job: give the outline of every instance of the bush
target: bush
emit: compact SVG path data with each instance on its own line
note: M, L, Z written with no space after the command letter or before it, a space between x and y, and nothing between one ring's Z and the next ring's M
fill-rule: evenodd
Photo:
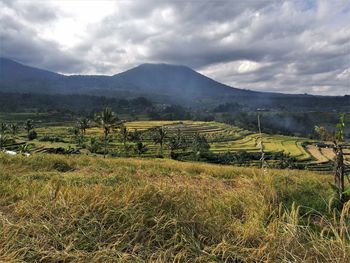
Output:
M54 169L60 172L66 172L74 170L74 168L69 165L66 161L60 160L56 160L55 162L54 160L53 167Z
M29 132L28 136L28 140L33 140L37 138L37 132L33 130Z
M40 141L47 142L45 141L54 142L65 142L63 138L59 136L51 136L45 135L38 140Z

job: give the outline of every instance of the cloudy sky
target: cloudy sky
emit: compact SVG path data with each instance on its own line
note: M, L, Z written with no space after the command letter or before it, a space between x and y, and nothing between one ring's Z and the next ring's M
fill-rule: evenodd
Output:
M144 0L116 1L86 0L0 0L0 55L27 64L66 74L115 74L145 62L179 64L188 66L216 80L235 87L266 91L276 91L288 93L336 94L350 94L350 0L244 0L219 1L209 0L178 1Z

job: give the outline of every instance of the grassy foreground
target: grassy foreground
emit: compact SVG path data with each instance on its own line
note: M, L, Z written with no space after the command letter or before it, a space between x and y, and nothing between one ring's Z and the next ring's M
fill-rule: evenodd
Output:
M195 163L187 163L158 159L107 159L82 156L35 155L28 158L19 156L11 157L0 154L0 262L350 262L349 223L349 212L350 204L346 204L342 212L337 213L329 208L330 188L328 184L333 176L303 171L273 170L263 171L251 168L242 168Z

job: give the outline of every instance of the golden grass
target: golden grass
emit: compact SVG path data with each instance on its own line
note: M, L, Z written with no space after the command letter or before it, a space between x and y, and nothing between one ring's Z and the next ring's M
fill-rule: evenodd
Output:
M0 155L0 262L350 262L349 233L349 202L338 216L328 209L328 199L331 195L328 184L332 178L327 175L303 171L273 170L263 173L259 169L192 163L185 163L161 159L128 159L96 158L84 156L37 155L27 158L18 156L12 157Z

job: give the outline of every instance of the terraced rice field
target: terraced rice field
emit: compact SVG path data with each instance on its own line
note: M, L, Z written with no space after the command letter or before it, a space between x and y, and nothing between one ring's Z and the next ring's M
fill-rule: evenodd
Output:
M260 151L259 147L260 135L237 127L222 123L214 122L182 121L134 121L132 122L126 122L125 125L129 131L144 131L142 141L146 144L148 151L145 156L153 156L157 154L159 146L154 144L150 134L145 131L155 127L164 127L167 131L168 136L180 130L188 139L196 133L200 133L206 137L211 146L210 150L215 153L220 153L244 151L254 153ZM328 169L332 169L334 154L332 148L319 148L314 145L308 145L305 149L302 145L310 140L304 138L278 135L274 135L262 134L261 141L262 139L263 148L266 153L276 153L281 152L295 158L300 162L307 163L312 167ZM64 142L43 142L39 140L33 140L34 146L32 151L40 151L46 147L67 147L76 147L73 136L68 133L69 126L48 126L36 128L39 138L43 136L59 136L64 139ZM102 136L102 129L98 127L90 127L86 133L87 137L98 137ZM117 131L115 131L113 141L110 145L110 149L114 150L123 146L118 137ZM169 150L165 147L164 155L169 154ZM25 138L24 132L19 138Z
M157 127L163 126L170 132L180 130L186 135L190 135L196 133L204 134L211 146L211 151L218 153L243 151L252 152L257 152L260 150L258 146L260 135L237 127L221 123L213 122L200 122L188 121L176 122L160 121L154 122L149 121L145 122L132 122L126 123L127 128L131 130L144 130L159 126ZM272 135L262 134L262 140L265 152L282 152L296 158L301 161L305 161L311 158L310 154L303 148L302 143L306 141L306 139L295 137L276 135Z
M308 152L316 159L310 162L310 163L315 164L328 162L329 160L322 152L320 148L315 145L309 145L306 147Z

